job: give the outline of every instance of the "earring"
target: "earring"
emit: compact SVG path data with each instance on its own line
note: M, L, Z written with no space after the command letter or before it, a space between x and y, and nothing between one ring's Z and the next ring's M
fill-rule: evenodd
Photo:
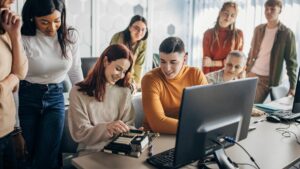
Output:
M30 18L30 22L33 22L33 18Z

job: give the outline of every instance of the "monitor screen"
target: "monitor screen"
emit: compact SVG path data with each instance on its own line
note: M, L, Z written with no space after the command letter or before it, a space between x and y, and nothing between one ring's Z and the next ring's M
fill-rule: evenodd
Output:
M247 137L251 114L256 90L257 78L248 78L241 80L237 80L221 84L189 87L184 89L181 104L179 116L179 123L177 132L174 165L184 165L203 158L213 153L220 148L218 141L223 137L228 136L233 138L237 141L244 139ZM225 147L230 146L227 143Z
M294 113L300 113L300 84L299 80L300 76L300 68L298 72L297 82L295 94L294 99L292 111Z

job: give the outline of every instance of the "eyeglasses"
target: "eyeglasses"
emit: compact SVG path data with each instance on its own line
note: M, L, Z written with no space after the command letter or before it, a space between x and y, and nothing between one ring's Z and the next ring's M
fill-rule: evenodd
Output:
M147 28L140 28L139 26L135 25L134 24L133 29L137 32L146 32Z

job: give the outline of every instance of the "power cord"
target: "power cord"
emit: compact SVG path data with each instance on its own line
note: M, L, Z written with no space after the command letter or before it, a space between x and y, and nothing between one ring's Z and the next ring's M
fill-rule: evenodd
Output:
M257 169L261 169L260 168L256 162L255 160L245 148L233 139L234 138L228 137L226 137L228 136L224 137L224 140L230 143L233 143L237 145L242 149L243 149L245 153L249 156L250 160L254 163L257 168ZM245 165L249 165L249 164L243 163L241 163L240 164ZM237 164L238 164L240 163L236 163ZM250 165L251 166L251 163Z
M297 134L289 130L287 130L291 127L291 123L290 125L289 123L287 127L276 128L275 130L280 133L281 133L282 136L286 138L290 138L293 134L296 139L297 144L299 144L300 146L300 140L297 135ZM296 127L299 125L295 125Z

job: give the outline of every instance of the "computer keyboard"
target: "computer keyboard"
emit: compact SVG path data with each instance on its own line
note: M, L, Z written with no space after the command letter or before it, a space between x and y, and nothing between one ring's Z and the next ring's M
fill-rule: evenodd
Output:
M279 112L275 112L271 114L274 115L280 118L281 119L287 120L291 120L296 119L300 117L300 113L293 113L290 111L277 111Z
M175 154L174 156L175 148L172 149L168 150L153 156L149 157L147 160L147 162L154 166L158 168L166 168L170 169L175 168L174 165L174 160Z

